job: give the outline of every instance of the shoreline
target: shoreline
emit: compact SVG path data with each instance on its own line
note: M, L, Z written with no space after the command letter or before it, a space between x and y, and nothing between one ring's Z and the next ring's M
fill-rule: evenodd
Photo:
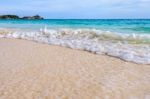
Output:
M0 98L9 99L9 98L13 99L20 98L18 99L26 98L30 99L37 98L46 98L51 99L58 98L87 99L91 99L95 98L102 99L106 98L109 99L129 99L133 98L140 99L149 99L150 85L149 87L150 79L149 77L150 73L150 65L145 65L122 61L122 60L104 55L98 55L94 54L84 51L67 48L58 46L43 44L25 40L0 38L0 94Z
M126 61L133 62L139 64L150 64L150 52L149 54L150 49L149 40L149 36L144 35L132 34L127 34L123 35L106 31L95 30L85 29L86 30L78 29L62 29L50 30L45 27L44 29L40 29L40 31L16 31L12 32L8 31L8 34L5 30L0 36L2 38L15 38L34 41L37 42L45 43L51 45L57 45L67 47L74 49L77 49L86 51L91 52L97 54L102 54L114 57L119 58Z
M16 40L20 40L27 41L35 43L42 44L49 46L58 47L72 50L75 50L88 53L90 54L94 54L95 55L107 57L114 58L117 60L124 61L122 62L129 63L139 65L150 65L150 64L143 64L137 63L130 61L125 60L119 57L112 56L107 54L97 54L93 52L85 50L75 49L77 48L72 48L65 46L58 45L48 44L44 42L37 41L25 39L19 38L9 38L5 37L7 38L4 37L0 38L1 39L6 39L10 40L8 39Z

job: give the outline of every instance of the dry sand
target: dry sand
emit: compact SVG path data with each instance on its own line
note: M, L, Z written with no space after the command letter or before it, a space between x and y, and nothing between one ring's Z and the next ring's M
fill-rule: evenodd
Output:
M96 55L88 52L70 49L57 46L53 46L44 44L37 43L30 41L11 39L0 39L0 99L150 99L150 65L140 65L128 62L123 61L119 59L107 56L101 55Z

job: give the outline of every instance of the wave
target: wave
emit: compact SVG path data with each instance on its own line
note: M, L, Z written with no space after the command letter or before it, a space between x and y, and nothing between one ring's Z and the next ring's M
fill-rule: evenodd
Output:
M58 45L75 49L83 50L91 52L97 54L105 54L110 56L117 57L124 60L141 64L150 64L150 35L148 34L129 34L113 33L108 31L104 31L93 29L49 29L49 30L45 28L46 29L40 29L40 31L27 31L23 30L11 31L0 32L0 37L13 38L18 38L22 39L31 40L44 43L55 45Z

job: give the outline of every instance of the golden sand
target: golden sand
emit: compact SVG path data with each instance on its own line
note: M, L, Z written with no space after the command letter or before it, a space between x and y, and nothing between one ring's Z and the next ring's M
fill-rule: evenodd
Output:
M150 99L150 65L140 65L128 62L123 61L119 59L107 56L101 55L96 55L88 52L76 50L55 46L37 43L30 41L11 39L0 39L0 99Z

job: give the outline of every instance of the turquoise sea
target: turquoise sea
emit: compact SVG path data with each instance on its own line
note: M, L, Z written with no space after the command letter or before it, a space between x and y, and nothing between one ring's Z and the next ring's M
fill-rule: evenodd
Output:
M125 61L128 61L140 64L150 64L150 19L46 19L44 20L0 20L0 38L16 38L35 41L44 43L52 45L57 45L74 49L82 50L91 52L97 54L103 54L119 58Z
M3 28L13 28L30 29L35 29L44 28L46 26L48 28L74 28L79 29L83 28L98 29L108 31L123 33L143 33L150 34L150 19L46 19L44 20L0 20L0 27Z

